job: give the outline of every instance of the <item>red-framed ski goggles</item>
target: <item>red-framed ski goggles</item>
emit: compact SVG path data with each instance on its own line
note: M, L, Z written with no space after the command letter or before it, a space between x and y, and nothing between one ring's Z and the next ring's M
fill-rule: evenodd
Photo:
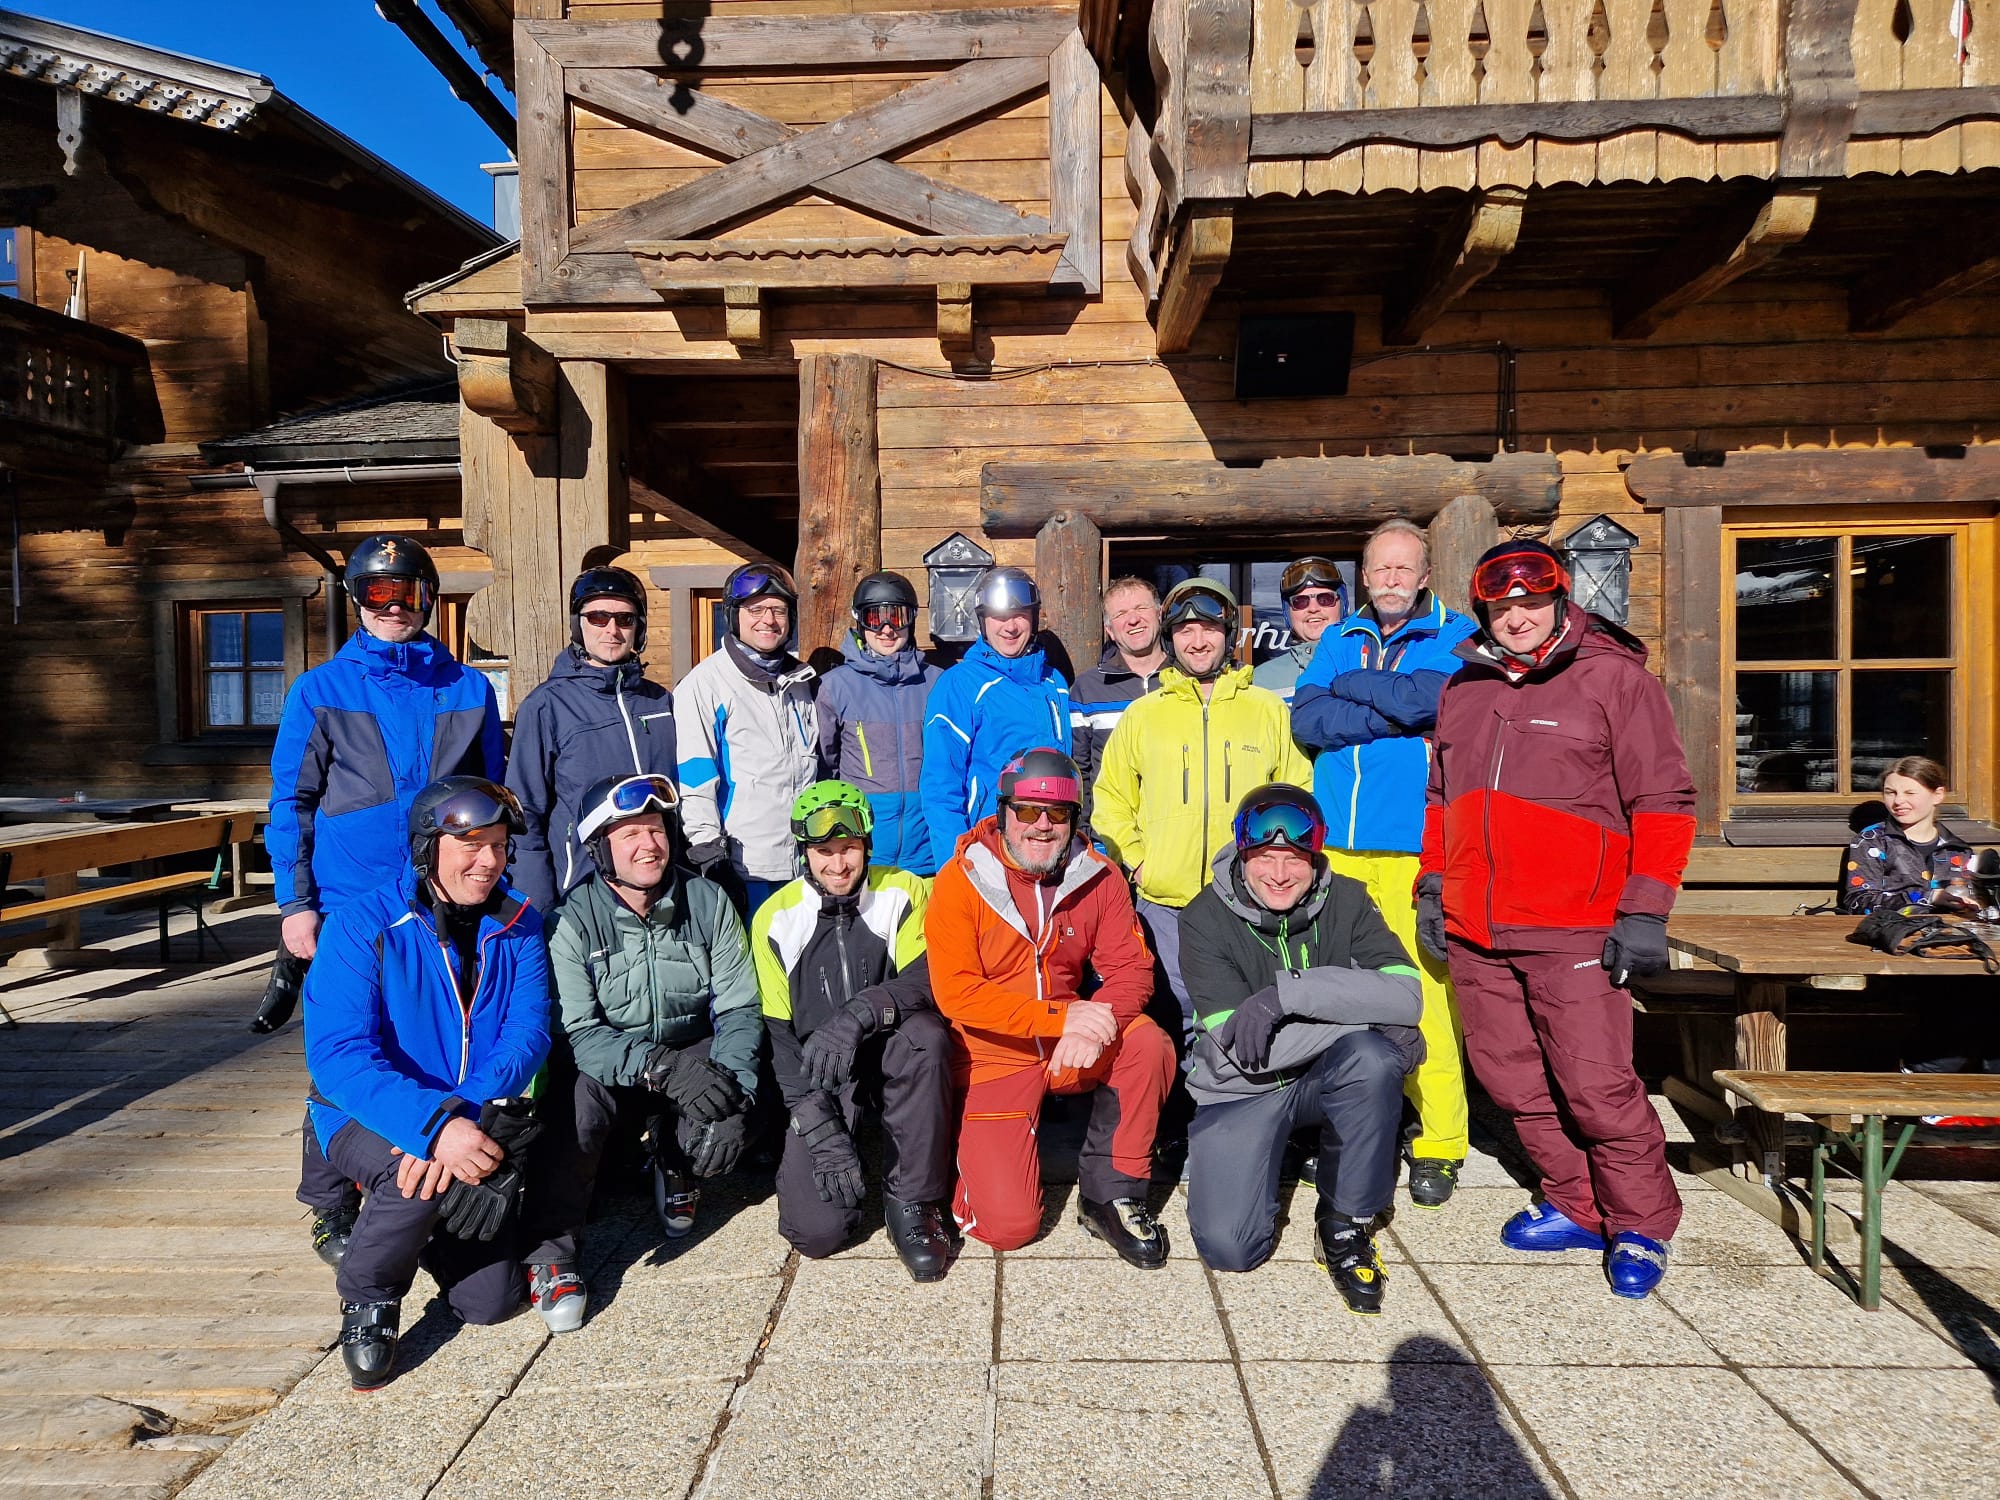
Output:
M1557 559L1543 552L1523 550L1491 558L1476 569L1471 582L1471 595L1474 603L1491 603L1512 597L1553 594L1570 590L1571 582L1568 572Z
M417 613L426 613L432 603L428 585L420 579L390 575L371 575L354 580L349 586L349 592L362 608L379 612L398 605Z
M908 605L892 604L871 604L863 607L859 613L859 624L864 631L903 630L913 626L915 612Z

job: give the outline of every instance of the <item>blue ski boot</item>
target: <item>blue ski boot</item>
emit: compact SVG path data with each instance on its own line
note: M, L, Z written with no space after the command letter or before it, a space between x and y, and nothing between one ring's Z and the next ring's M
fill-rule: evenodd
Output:
M1521 1251L1548 1252L1581 1249L1602 1251L1606 1246L1601 1235L1578 1225L1558 1209L1544 1201L1536 1201L1510 1218L1500 1231L1500 1241L1508 1248Z
M1618 1296L1634 1299L1644 1298L1657 1287L1665 1275L1670 1245L1631 1231L1620 1231L1612 1236L1609 1253L1606 1259L1606 1273L1612 1290Z

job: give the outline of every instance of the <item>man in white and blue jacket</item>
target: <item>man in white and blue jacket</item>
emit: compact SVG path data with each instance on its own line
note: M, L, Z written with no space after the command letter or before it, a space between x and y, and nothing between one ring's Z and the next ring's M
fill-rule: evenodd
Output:
M462 666L426 628L437 599L439 575L426 550L406 535L378 534L362 539L346 558L344 588L357 607L362 626L331 660L301 675L288 692L273 749L269 824L265 836L282 918L280 951L253 1031L273 1030L291 1014L326 918L347 904L395 880L407 870L407 820L418 792L439 777L463 773L500 779L503 757L501 722L493 689L485 675ZM329 1264L337 1264L357 1207L350 1181L330 1168L306 1130L298 1199L313 1211L311 1235L315 1251Z
M1416 957L1424 994L1425 1059L1410 1075L1404 1089L1418 1112L1420 1128L1409 1147L1411 1199L1418 1207L1439 1208L1451 1197L1467 1148L1468 1122L1461 1034L1445 967L1417 942L1415 895L1430 759L1430 737L1444 685L1460 665L1453 649L1477 630L1474 620L1446 608L1429 590L1428 539L1414 524L1396 518L1377 527L1363 547L1361 577L1370 602L1326 633L1295 691L1292 711L1293 737L1315 757L1314 792L1328 820L1326 855L1332 870L1361 882L1400 943Z
M341 1348L354 1386L370 1390L388 1380L393 1363L402 1301L421 1263L436 1278L452 1310L467 1323L497 1323L518 1309L528 1291L512 1230L525 1169L510 1147L527 1135L502 1129L500 1115L528 1118L515 1106L544 1060L549 1045L550 983L540 917L504 880L509 835L522 827L518 803L502 786L482 777L446 777L419 793L399 844L405 866L394 879L344 905L329 918L306 983L305 1040L313 1082L307 1125L338 1172L367 1191L335 1278L342 1305Z
M1071 743L1070 684L1037 644L1040 598L1034 579L1017 567L989 568L977 587L975 603L983 637L935 683L928 700L921 785L923 803L940 863L948 861L967 832L997 811L997 784L1001 770L1016 756L1033 747Z

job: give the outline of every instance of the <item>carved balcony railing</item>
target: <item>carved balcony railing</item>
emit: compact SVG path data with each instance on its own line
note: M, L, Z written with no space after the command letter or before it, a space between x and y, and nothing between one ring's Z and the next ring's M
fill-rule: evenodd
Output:
M145 345L134 338L10 298L0 298L0 462L25 470L66 470L80 463L105 462L136 435L135 376L149 364Z

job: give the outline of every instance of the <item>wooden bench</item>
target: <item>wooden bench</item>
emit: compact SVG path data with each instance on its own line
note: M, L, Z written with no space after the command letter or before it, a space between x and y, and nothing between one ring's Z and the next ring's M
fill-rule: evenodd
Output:
M1866 1311L1879 1307L1882 1196L1917 1128L1917 1118L1926 1115L2000 1116L2000 1075L1978 1074L1815 1072L1755 1072L1723 1069L1713 1073L1717 1085L1773 1115L1795 1114L1807 1117L1813 1128L1811 1187L1811 1248L1813 1268L1826 1275L1826 1167L1842 1149L1856 1159L1863 1192L1859 1279L1836 1265L1834 1275ZM1907 1119L1885 1156L1885 1120L1889 1118ZM1969 1140L1963 1144L2000 1146L2000 1140Z
M260 818L255 812L211 814L152 823L117 824L0 842L0 894L12 881L40 879L44 887L42 899L0 906L0 929L46 920L52 922L53 950L79 947L75 918L83 909L148 897L158 902L160 958L164 964L170 956L168 917L173 905L188 905L194 911L197 958L205 958L209 934L202 902L223 887L235 848L253 840ZM78 877L86 871L211 850L215 856L213 868L139 878L87 890L78 889Z

